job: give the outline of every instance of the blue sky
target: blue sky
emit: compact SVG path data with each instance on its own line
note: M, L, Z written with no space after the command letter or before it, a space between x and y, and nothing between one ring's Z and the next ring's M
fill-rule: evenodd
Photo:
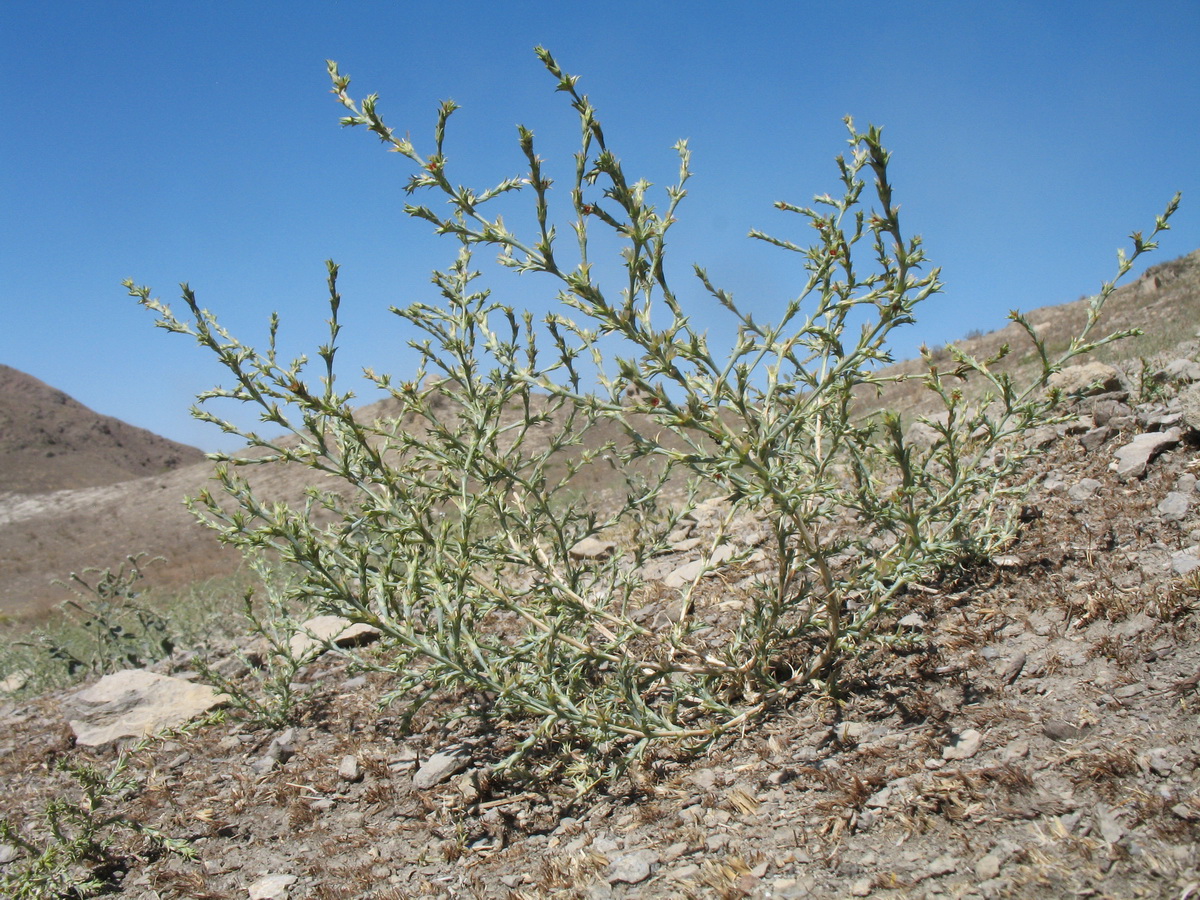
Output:
M895 347L898 355L1003 325L1006 311L1074 300L1110 276L1128 231L1149 227L1176 189L1184 203L1152 264L1200 248L1200 5L1193 0L1137 5L1110 2L608 3L80 2L0 5L0 45L8 68L0 122L0 360L64 390L94 409L209 450L223 444L220 433L187 417L192 395L222 380L222 371L193 344L157 329L119 285L128 276L170 301L182 280L244 341L261 342L272 309L283 316L282 342L288 353L313 352L323 337L325 258L342 264L344 383L367 365L404 376L413 366L408 330L386 308L434 298L427 276L455 250L402 213L407 164L364 132L339 128L323 60L338 59L355 96L377 91L388 123L428 149L437 101L453 97L463 108L452 121L447 147L461 180L483 185L523 171L514 125L528 124L559 183L569 180L578 124L531 50L544 43L590 95L626 172L663 184L675 173L674 140L689 138L695 171L672 244L679 284L695 261L763 320L803 283L798 258L746 239L751 227L808 242L799 220L771 208L778 198L802 204L837 185L833 157L844 149L843 115L884 126L905 228L921 235L947 286ZM554 285L525 279L516 288L544 310ZM709 315L697 290L697 321Z

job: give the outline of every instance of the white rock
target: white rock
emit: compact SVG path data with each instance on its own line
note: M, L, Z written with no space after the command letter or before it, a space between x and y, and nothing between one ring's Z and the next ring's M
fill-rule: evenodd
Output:
M996 856L992 854L987 854L979 859L975 867L975 871L976 877L982 881L989 880L998 877L1001 869L1001 860Z
M583 539L570 548L569 555L576 560L591 559L602 559L611 555L615 550L617 545L613 542L599 539L595 537L588 537Z
M433 754L418 770L413 777L413 786L420 790L428 790L467 767L472 759L468 748L459 746Z
M270 874L258 879L248 887L248 893L250 900L284 900L288 897L290 888L297 880L296 876L284 874Z
M380 636L379 630L365 623L354 623L346 618L333 615L325 615L312 618L301 624L299 631L290 639L289 648L294 657L302 657L310 654L319 655L330 641L338 647L349 647L371 642Z
M1067 493L1070 499L1082 501L1083 500L1091 499L1102 486L1102 484L1099 480L1090 478L1084 478L1070 488Z
M347 755L342 760L338 770L339 777L344 781L353 783L362 780L362 774L356 757L352 755Z
M1120 390L1122 386L1119 372L1113 367L1103 363L1094 361L1080 365L1069 366L1050 376L1048 386L1053 389L1057 389L1066 395L1095 395Z
M955 743L942 749L942 757L946 760L962 760L969 759L977 753L982 744L982 734L974 729L967 729L958 735Z
M29 680L30 674L23 670L18 670L11 673L0 681L0 693L14 693L25 687Z
M667 575L664 579L664 584L669 587L678 588L692 583L699 574L706 569L715 572L715 569L736 555L736 550L731 544L722 544L716 548L707 559L695 560L679 567Z
M155 674L145 670L126 670L103 677L95 684L75 694L63 707L78 743L87 746L100 746L125 737L141 737L184 724L211 709L226 702L228 698L210 686Z

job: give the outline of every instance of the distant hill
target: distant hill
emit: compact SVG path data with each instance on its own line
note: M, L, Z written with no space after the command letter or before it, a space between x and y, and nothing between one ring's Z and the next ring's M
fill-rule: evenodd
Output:
M202 461L205 455L197 448L180 444L114 418L97 414L65 393L9 366L0 365L0 492L33 493L104 486L156 474Z

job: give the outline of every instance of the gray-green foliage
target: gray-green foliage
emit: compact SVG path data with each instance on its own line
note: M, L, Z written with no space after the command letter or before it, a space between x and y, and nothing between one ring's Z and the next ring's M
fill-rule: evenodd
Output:
M158 848L192 859L195 854L188 844L113 809L138 788L138 780L128 771L130 762L156 739L151 737L120 753L108 769L79 760L61 759L55 768L69 776L73 786L46 801L37 820L21 825L8 816L0 817L0 843L9 845L17 851L17 858L0 872L0 887L6 897L22 900L43 900L50 897L88 897L104 890L119 859L112 848L121 836L136 835Z
M60 619L54 627L34 631L35 646L55 664L64 667L69 677L96 673L101 674L124 668L139 668L169 656L174 649L176 638L163 615L141 602L144 560L144 554L130 555L118 569L85 569L82 574L70 573L68 581L56 581L75 596L59 605Z
M243 594L242 612L247 626L260 642L254 660L238 650L224 662L239 662L246 674L241 677L228 676L219 665L215 666L199 655L192 663L201 677L226 695L230 707L240 710L256 723L273 728L280 728L294 721L310 691L297 684L297 677L305 664L312 661L310 656L297 653L293 648L292 639L300 630L300 624L294 613L295 604L289 601L286 590L279 582L278 573L272 571L259 559L253 559L251 565L266 596L265 603L258 604L253 587Z
M1064 362L1118 336L1092 337L1111 282L1092 300L1086 328L1057 359L1018 315L1042 361L1041 376L1027 386L956 350L944 371L931 364L924 383L945 405L931 448L911 446L895 413L865 419L856 413L856 395L882 386L889 338L941 284L916 239L903 234L878 128L860 131L848 119L850 153L837 157L840 191L818 196L813 207L775 204L812 229L812 244L751 233L799 257L807 279L773 324L761 321L697 267L696 282L736 323L733 339L716 344L692 324L666 256L667 239L690 176L689 150L679 142L679 181L665 190L662 210L651 204L651 184L628 178L577 83L540 47L538 55L577 114L582 134L567 197L569 242L553 223L551 183L528 128L517 131L528 172L481 191L457 185L444 141L454 103L442 103L428 156L382 122L373 95L356 104L335 64L328 67L348 125L366 127L415 166L407 191L432 193L442 204L405 207L458 245L457 258L434 277L442 300L394 310L419 333L420 370L404 381L366 372L397 404L394 417L360 422L334 380L339 301L336 266L329 263L330 329L320 386L303 381L304 360L277 360L274 318L267 351L256 351L225 332L185 285L186 321L131 282L129 289L171 331L192 335L228 368L236 385L201 395L258 405L262 420L289 433L289 442L242 431L204 409L195 413L267 451L254 458L223 457L218 471L226 496L202 495L198 511L228 542L253 553L267 548L301 572L301 587L328 609L382 628L394 651L384 666L397 677L395 696L414 710L438 693L467 689L481 697L474 711L514 723L524 737L506 763L517 763L534 747L555 747L582 764L633 755L658 739L696 748L830 677L912 585L967 557L987 556L1013 535L1012 501L1022 493L1020 433L1055 415L1044 381ZM651 594L642 568L698 492L730 497L712 551L740 515L757 515L771 527L770 570L758 578L735 622L716 616L701 575L670 600L673 623L654 627L632 615ZM480 246L497 252L499 266L556 284L561 308L538 322L477 288L473 254ZM326 475L299 510L270 503L240 474L243 466L292 463ZM621 242L623 273L615 290L599 282L588 239L597 228ZM516 235L488 205L518 190L532 194L535 225L530 235ZM609 558L578 558L570 551L583 537L620 535L622 550ZM597 466L625 479L619 496L604 504L590 490ZM982 402L968 403L959 387L970 376L991 389ZM1134 256L1120 261L1120 275L1154 243L1134 234ZM667 501L684 478L691 489L681 509ZM1166 229L1174 199L1154 230Z

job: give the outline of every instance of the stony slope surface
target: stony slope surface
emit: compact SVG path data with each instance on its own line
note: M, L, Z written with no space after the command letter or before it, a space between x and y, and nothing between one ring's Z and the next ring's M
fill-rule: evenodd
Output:
M104 874L113 894L138 900L257 897L295 900L439 898L603 900L607 898L930 898L1194 897L1200 889L1200 640L1200 343L1189 342L1162 368L1158 396L1139 403L1126 386L1079 400L1076 421L1028 437L1044 448L1018 540L1002 557L909 591L882 630L903 639L877 647L845 668L838 693L805 692L752 732L731 737L700 760L661 755L599 794L576 803L560 785L498 783L485 772L513 736L469 718L447 726L421 717L409 731L380 700L390 685L385 674L364 674L349 658L327 653L302 671L296 682L312 692L293 728L261 727L235 714L152 744L133 758L133 781L112 810L190 842L196 861L155 854L137 837L118 840ZM112 766L114 746L78 747L80 695L78 689L0 703L0 814L30 824L47 797L78 798L78 789L51 764L62 758ZM724 606L766 557L707 578L704 605ZM664 582L701 552L685 542L646 574ZM248 665L228 645L212 650L212 662L233 679L252 679ZM154 668L190 686L194 656L183 651ZM706 537L721 517L720 499L698 509L692 536ZM758 530L748 521L733 539L752 542ZM387 650L377 644L356 651L378 662ZM0 858L19 866L21 851L0 846Z

